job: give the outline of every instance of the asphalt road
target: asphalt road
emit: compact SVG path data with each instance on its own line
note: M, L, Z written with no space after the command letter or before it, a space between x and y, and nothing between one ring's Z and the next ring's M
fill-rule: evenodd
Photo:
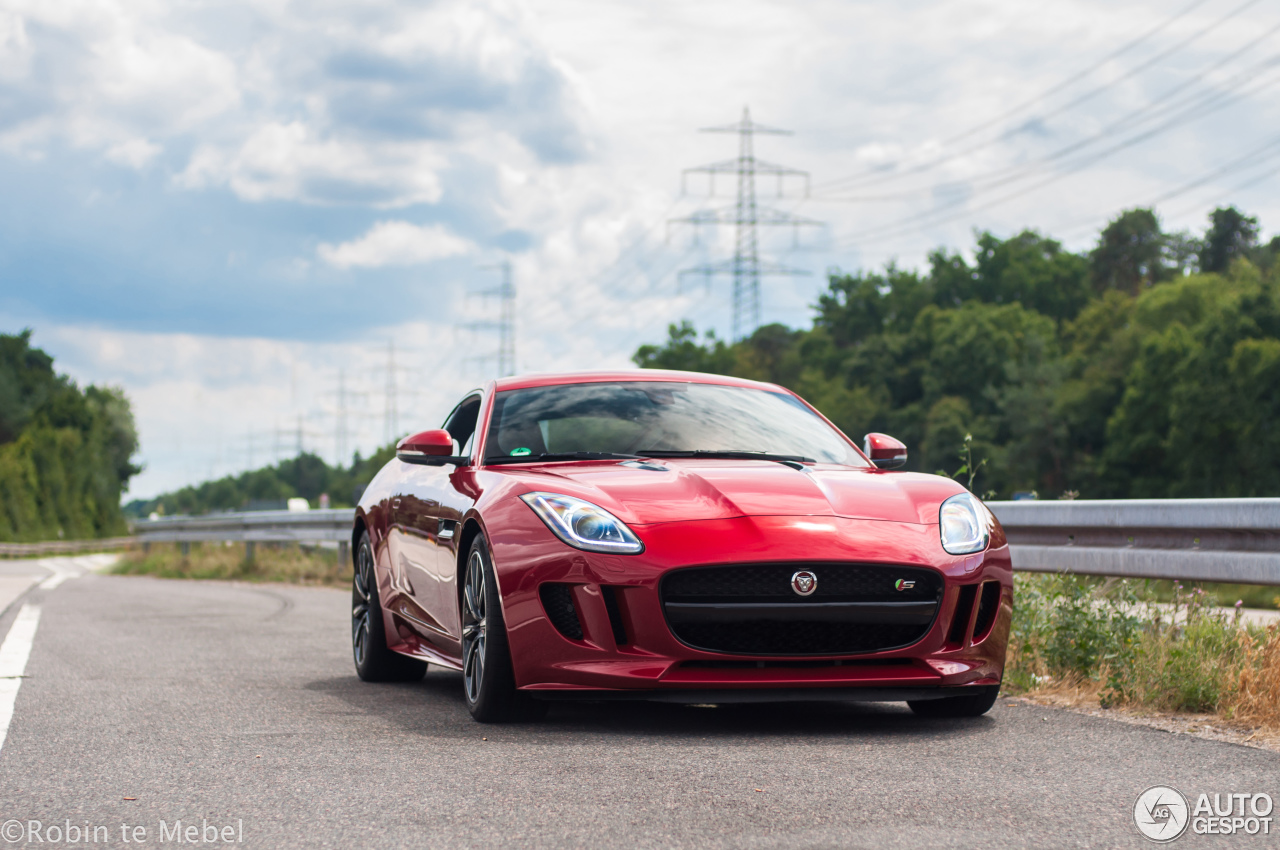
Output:
M1146 847L1130 816L1136 796L1151 785L1170 784L1187 794L1265 791L1280 799L1280 757L1271 753L1054 710L1002 702L985 718L960 721L920 720L899 705L796 704L713 708L638 704L561 705L539 724L497 727L475 724L462 705L459 675L433 669L422 684L368 685L356 680L348 652L348 595L332 590L89 575L29 589L0 616L0 634L7 634L22 604L39 605L42 613L0 760L0 820L107 828L111 846L142 835L150 847L161 843L160 827L208 825L252 847L628 847L766 848L779 847ZM1275 846L1276 837L1208 837L1186 834L1177 845ZM0 572L19 576L32 562L9 562Z

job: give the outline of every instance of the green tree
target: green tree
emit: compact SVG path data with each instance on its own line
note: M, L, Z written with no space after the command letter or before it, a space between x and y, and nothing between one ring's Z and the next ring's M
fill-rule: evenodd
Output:
M1211 226L1205 236L1199 256L1200 271L1208 272L1225 273L1235 260L1247 257L1257 244L1258 234L1258 222L1256 218L1246 216L1233 206L1215 209L1210 215Z
M1150 209L1132 209L1124 212L1102 230L1097 246L1089 253L1090 273L1094 290L1098 293L1113 288L1136 296L1143 289L1169 277L1171 271L1165 266L1166 240L1154 211Z
M137 435L128 401L119 389L91 387L81 391L70 379L55 372L51 356L30 344L30 330L14 335L0 335L0 540L78 539L123 533L125 527L119 501L128 480L140 470L130 461L137 449Z
M727 374L731 369L733 357L725 343L715 337L714 332L708 331L705 337L705 345L700 345L697 340L697 333L692 323L686 320L679 325L672 324L668 326L668 341L662 346L642 345L631 360L641 368L667 369Z

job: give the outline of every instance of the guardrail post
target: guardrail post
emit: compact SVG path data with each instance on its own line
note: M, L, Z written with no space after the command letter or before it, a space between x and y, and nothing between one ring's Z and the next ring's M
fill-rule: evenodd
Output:
M255 561L255 551L256 545L254 541L246 541L245 546L245 562L251 564Z
M180 544L180 552L183 557L184 558L188 557L190 552L190 541L182 541Z
M345 540L338 543L338 566L340 570L350 565L349 545Z
M144 555L149 554L151 545L149 541L144 541L142 544L142 550Z

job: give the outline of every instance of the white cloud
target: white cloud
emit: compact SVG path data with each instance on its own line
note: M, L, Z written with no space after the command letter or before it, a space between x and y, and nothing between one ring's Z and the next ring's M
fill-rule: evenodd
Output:
M335 245L322 242L317 251L322 260L336 267L344 269L355 267L371 268L416 265L470 252L476 247L469 241L459 237L441 225L416 225L403 221L383 221L377 223L366 233L357 239Z
M425 5L376 0L359 4L198 0L176 5L144 0L5 0L0 11L0 149L34 158L64 143L102 153L109 162L136 169L171 151L176 187L193 190L228 187L241 199L254 202L281 200L387 208L440 201L442 169L468 154L462 136L514 140L517 161L570 161L586 149L572 87L561 67L532 33L528 14L503 0L442 0Z
M136 169L140 169L144 167L150 162L162 151L161 147L145 139L138 138L125 141L115 145L107 150L106 157L113 162Z
M240 198L250 201L293 200L315 203L344 203L379 208L438 202L442 191L437 171L446 160L428 146L402 143L373 146L331 138L319 139L307 125L297 121L286 124L270 123L259 128L232 153L212 144L199 147L185 170L175 178L180 187L195 189L227 184Z

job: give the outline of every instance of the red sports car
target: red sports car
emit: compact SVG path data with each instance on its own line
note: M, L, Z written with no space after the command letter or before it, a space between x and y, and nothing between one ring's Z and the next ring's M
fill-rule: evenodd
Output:
M945 477L890 471L906 462L906 446L882 434L868 434L862 451L798 395L778 386L711 374L647 371L515 377L499 380L464 397L441 428L407 437L364 493L355 520L352 632L356 672L366 681L420 679L429 663L462 671L466 703L478 721L537 717L551 699L637 699L700 703L794 700L905 700L917 714L972 717L992 707L1001 683L1012 608L1012 571L1004 533L989 510L961 485Z

